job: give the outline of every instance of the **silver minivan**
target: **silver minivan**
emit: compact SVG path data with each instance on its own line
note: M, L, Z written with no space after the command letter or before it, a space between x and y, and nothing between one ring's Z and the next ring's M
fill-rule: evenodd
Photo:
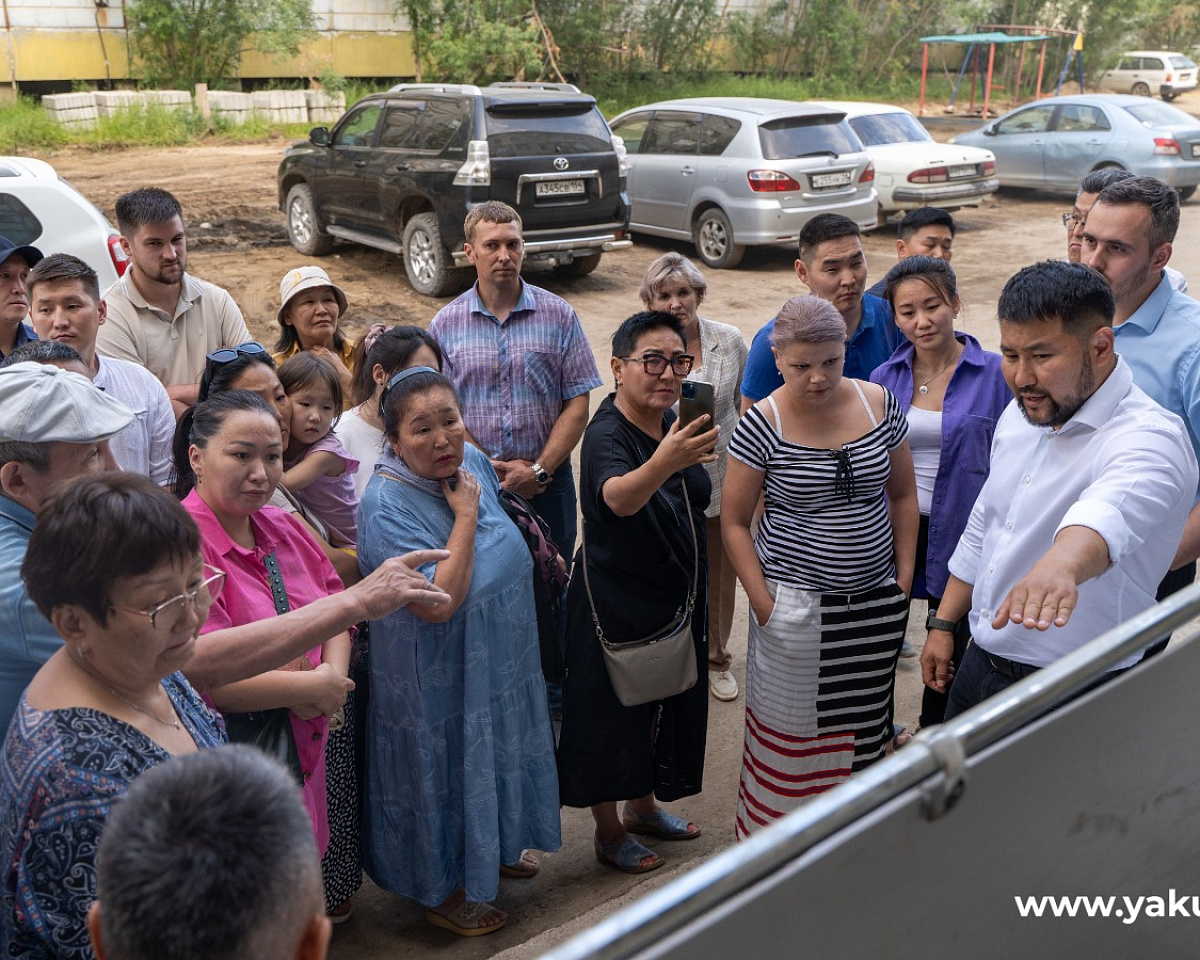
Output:
M611 122L612 132L624 140L631 168L628 179L632 230L652 235L693 240L698 257L711 268L736 267L748 245L795 245L802 225L819 213L840 213L869 230L876 225L877 196L873 184L875 167L841 111L818 105L771 98L681 98L646 105L621 113Z

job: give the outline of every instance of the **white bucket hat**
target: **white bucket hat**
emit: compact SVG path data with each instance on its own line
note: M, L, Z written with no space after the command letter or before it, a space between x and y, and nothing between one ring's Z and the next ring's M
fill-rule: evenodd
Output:
M0 442L48 442L89 443L105 440L120 432L136 419L134 413L121 401L99 389L86 377L49 364L22 362L0 370Z
M291 299L304 290L326 286L332 289L339 306L339 317L347 312L348 302L345 293L333 282L321 267L307 265L287 271L280 284L280 295L281 305L277 314L278 323L283 326L287 306Z

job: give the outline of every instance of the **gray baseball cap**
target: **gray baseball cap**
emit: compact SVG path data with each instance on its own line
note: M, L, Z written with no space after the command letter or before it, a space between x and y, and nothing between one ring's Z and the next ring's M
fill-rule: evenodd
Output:
M99 389L86 377L48 364L21 362L0 370L0 442L50 442L87 443L105 440L120 432L136 419L134 413L121 401Z

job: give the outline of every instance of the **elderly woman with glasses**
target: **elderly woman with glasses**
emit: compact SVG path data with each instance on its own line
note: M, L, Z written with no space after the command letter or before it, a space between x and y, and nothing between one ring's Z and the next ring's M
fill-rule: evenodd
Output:
M421 569L452 597L449 605L414 606L369 624L372 638L363 837L365 869L380 887L423 904L427 922L466 938L491 933L505 925L508 915L493 905L500 875L530 879L538 870L538 860L526 849L557 850L560 838L553 738L541 668L530 553L500 504L498 481L487 457L469 443L453 385L435 369L417 366L392 375L381 398L381 418L388 446L362 496L357 557L365 572L414 547L448 549L450 558Z
M683 325L672 313L646 311L626 319L613 336L611 364L617 387L601 404L585 431L582 445L580 498L584 537L574 563L578 572L572 578L567 606L567 650L559 770L563 804L590 808L596 825L594 847L598 862L626 873L641 873L661 867L665 860L633 838L634 834L666 840L688 840L700 836L699 827L657 805L698 793L701 788L707 724L707 686L702 683L667 699L625 707L614 692L597 635L596 620L613 643L646 637L669 624L690 596L694 601L691 629L698 674L703 676L706 658L704 520L711 485L702 465L715 462L719 431L705 415L683 427L672 412L683 380L693 369L694 357L686 352Z

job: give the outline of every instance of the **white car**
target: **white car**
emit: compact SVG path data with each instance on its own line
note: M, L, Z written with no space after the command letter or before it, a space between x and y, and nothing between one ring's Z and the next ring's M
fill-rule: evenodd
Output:
M995 157L989 150L937 142L911 112L897 106L879 103L822 101L823 106L846 113L848 122L863 143L875 166L875 188L878 195L880 224L892 213L932 205L950 211L966 206L975 206L998 190Z
M1116 67L1105 72L1100 78L1099 88L1110 92L1146 96L1158 95L1168 102L1179 94L1197 87L1197 64L1184 54L1167 51L1132 51L1122 54Z
M124 272L129 262L119 243L119 234L96 207L65 180L61 179L51 165L41 160L19 157L0 157L0 234L19 246L30 245L37 247L43 254L66 253L79 257L97 272L101 291L107 290Z

